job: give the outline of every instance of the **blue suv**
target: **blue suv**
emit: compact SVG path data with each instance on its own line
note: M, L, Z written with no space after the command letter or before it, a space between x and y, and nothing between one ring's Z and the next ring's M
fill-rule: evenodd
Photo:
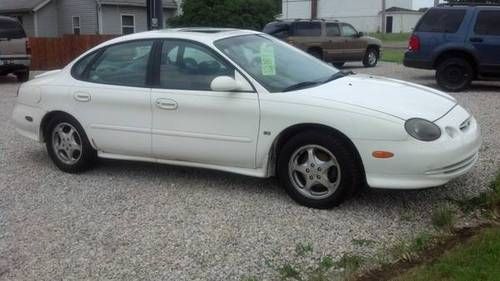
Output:
M404 65L408 67L436 70L436 81L443 90L455 92L468 88L473 80L500 80L500 5L463 4L447 5L432 8L423 16L417 25L410 39L408 50L405 54Z

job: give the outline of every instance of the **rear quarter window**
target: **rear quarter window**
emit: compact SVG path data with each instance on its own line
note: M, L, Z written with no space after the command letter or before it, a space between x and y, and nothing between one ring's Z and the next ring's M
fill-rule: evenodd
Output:
M0 39L18 39L27 37L22 26L19 22L12 20L4 19L0 19Z
M415 31L422 32L450 33L456 33L458 30L464 18L466 10L461 9L432 9L423 16Z
M319 22L296 22L292 24L293 36L310 37L321 36L321 23Z

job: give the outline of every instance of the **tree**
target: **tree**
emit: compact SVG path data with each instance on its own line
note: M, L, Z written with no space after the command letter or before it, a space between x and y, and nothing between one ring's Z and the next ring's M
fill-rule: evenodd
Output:
M220 27L228 27L261 30L265 24L275 19L276 15L281 14L281 1L275 0L184 0L182 4L183 14L169 20L169 25L176 27L189 26Z
M489 4L500 4L500 0L446 0L446 2L451 3L472 3Z

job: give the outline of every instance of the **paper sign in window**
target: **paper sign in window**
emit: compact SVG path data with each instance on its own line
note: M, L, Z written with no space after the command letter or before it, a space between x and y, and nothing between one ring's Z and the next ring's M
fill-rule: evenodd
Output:
M261 55L261 67L262 75L267 76L272 76L276 75L275 54L274 49L271 45L263 44L260 51Z

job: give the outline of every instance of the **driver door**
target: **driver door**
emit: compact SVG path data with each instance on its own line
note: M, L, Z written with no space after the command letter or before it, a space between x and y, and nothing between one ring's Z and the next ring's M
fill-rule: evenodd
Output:
M354 60L352 61L362 60L364 56L367 49L367 42L358 36L358 33L354 27L350 24L342 23L341 26L342 35L345 43L344 48L344 55L347 60Z
M152 110L153 114L152 131L152 147L154 156L159 159L184 161L205 164L246 168L255 168L255 156L259 125L259 106L258 95L254 91L228 92L212 91L210 85L213 79L220 76L230 76L236 79L241 83L248 83L232 66L212 50L200 44L184 40L165 40L162 45L161 58L159 65L159 87L152 90Z

